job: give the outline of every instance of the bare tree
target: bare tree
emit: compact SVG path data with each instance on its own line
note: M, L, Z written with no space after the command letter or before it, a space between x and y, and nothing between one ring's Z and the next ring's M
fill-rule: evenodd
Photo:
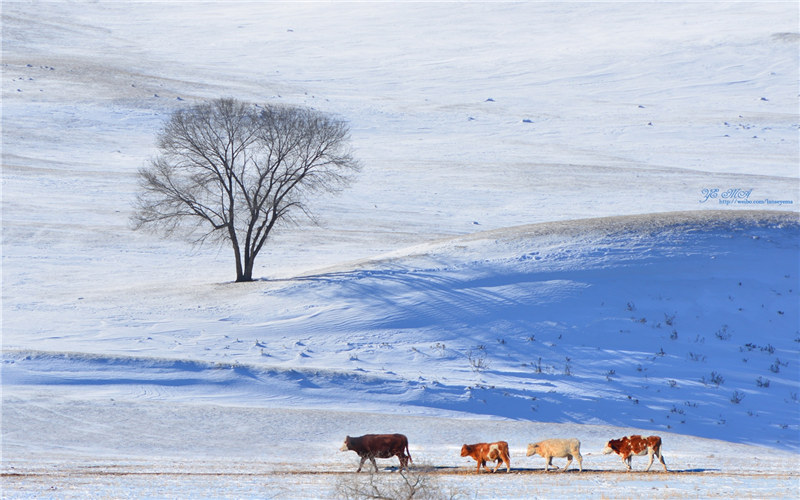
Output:
M395 474L379 473L372 471L366 476L362 474L347 474L342 476L335 485L333 496L343 500L452 500L465 497L463 493L451 490L447 491L440 485L435 474L435 468L418 466Z
M140 191L132 220L134 229L147 228L169 235L184 229L200 243L210 238L230 242L234 253L237 282L251 281L255 259L278 224L292 221L296 214L311 215L307 202L314 193L335 191L345 186L360 166L348 150L349 130L345 122L308 108L273 106L260 107L232 99L219 99L211 102L176 111L158 135L159 155L140 171Z

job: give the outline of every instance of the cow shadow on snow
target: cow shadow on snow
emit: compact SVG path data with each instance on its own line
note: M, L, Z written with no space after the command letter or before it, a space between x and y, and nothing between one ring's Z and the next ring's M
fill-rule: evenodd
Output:
M655 471L634 470L629 472L624 469L589 469L585 468L582 472L577 469L568 469L565 474L576 475L590 475L594 474L649 475L656 477L668 474L689 474L720 473L723 469L713 468L671 469L667 472ZM474 467L462 466L418 466L410 465L409 470L415 473L439 475L461 475L502 476L506 474L505 469L494 472L486 472L476 473ZM545 472L544 468L528 467L513 467L508 474L540 474L557 476L563 474L562 469ZM379 467L379 472L394 473L400 471L398 466Z

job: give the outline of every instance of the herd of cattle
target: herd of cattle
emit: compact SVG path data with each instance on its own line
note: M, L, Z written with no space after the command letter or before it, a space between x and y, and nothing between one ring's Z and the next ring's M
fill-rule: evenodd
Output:
M361 459L357 472L359 473L368 458L377 472L376 458L390 458L396 456L400 459L400 470L408 467L408 463L413 461L410 455L407 436L401 434L369 434L358 437L346 437L340 451L355 451ZM615 453L620 456L628 471L631 471L631 460L634 455L649 455L649 462L645 471L649 471L656 456L666 472L667 468L661 452L661 438L657 436L642 437L638 434L608 441L603 451L604 454ZM580 441L574 437L569 439L549 439L528 445L526 456L540 455L546 460L545 472L549 471L551 466L557 471L558 467L552 464L552 458L568 458L562 472L566 471L572 462L573 458L577 459L579 469L582 473L582 457L580 453ZM493 473L504 463L507 473L511 470L509 449L506 440L489 443L463 444L460 456L473 458L478 463L476 472L480 473L481 467L488 471L487 462L496 462Z

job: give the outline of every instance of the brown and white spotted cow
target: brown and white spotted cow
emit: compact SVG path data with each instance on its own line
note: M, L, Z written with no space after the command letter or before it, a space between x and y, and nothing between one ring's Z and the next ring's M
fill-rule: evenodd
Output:
M461 457L469 456L477 461L477 468L476 472L479 473L482 465L485 471L489 469L485 466L487 461L497 461L497 462L492 472L496 472L503 461L506 465L506 472L510 472L510 459L508 447L508 443L504 441L489 443L479 443L470 445L464 444L461 450Z
M369 459L377 472L378 468L374 458L390 458L394 456L398 457L400 461L400 470L407 468L409 462L413 462L408 449L408 441L406 436L402 434L368 434L358 437L353 437L347 436L340 451L346 451L351 450L356 452L361 458L360 464L357 471L360 472L365 461Z
M639 435L632 435L632 436L609 440L603 452L605 454L616 453L621 457L626 466L628 471L631 471L631 461L633 455L643 456L648 455L650 459L647 468L644 470L648 472L654 460L654 456L658 457L665 471L668 470L661 452L662 439L658 436L653 436L643 437Z

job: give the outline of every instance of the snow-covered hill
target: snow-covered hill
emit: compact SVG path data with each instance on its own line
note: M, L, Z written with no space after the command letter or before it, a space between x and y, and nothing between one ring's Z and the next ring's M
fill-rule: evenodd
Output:
M204 286L187 296L129 286L123 294L101 288L79 299L73 309L36 323L53 327L39 339L29 336L29 320L43 315L37 311L5 320L4 387L51 386L87 387L118 399L202 399L228 404L346 408L416 414L467 413L549 422L576 422L648 428L797 450L800 446L796 416L800 405L797 393L800 341L797 280L800 227L795 216L776 213L721 213L667 214L537 225L474 234L286 280Z
M396 422L409 430L413 452L442 467L459 467L459 440L482 440L481 428L507 435L517 456L527 440L548 432L580 435L591 454L610 436L632 431L661 433L679 470L702 474L664 480L687 495L718 491L775 497L792 485L799 444L798 214L800 194L797 88L798 12L793 2L482 3L4 2L2 8L2 305L3 471L19 496L70 496L68 490L48 490L51 469L55 488L72 482L74 496L159 496L137 473L169 470L175 457L193 461L172 497L216 497L212 478L208 490L187 490L199 476L224 469L228 456L252 474L285 470L260 463L260 448L282 438L312 450L307 458L282 449L281 463L318 470L349 471L348 458L327 455L345 433L380 431ZM317 201L318 225L304 224L277 235L257 261L257 283L233 284L230 252L130 231L129 221L138 170L154 153L154 134L172 110L219 96L310 106L347 119L363 170L357 182L340 196ZM123 489L71 467L106 457L110 470L130 464ZM282 483L287 497L329 496L324 475L297 489ZM530 491L511 479L502 491L509 496L554 495L561 483ZM206 449L203 436L234 421L244 433L221 431ZM701 476L719 468L744 474L742 481ZM577 490L576 497L596 495L596 478L588 477ZM252 490L225 490L221 496L264 496L256 480ZM734 458L715 465L713 454L760 457L753 465ZM592 457L600 470L619 468L617 459ZM784 467L761 458L778 453Z
M468 421L478 415L530 424L520 428L491 424L516 447L517 465L525 439L566 431L582 439L592 467L613 468L617 462L597 456L604 439L630 430L663 434L671 450L671 467L707 469L689 435L798 451L798 289L800 226L795 215L762 212L661 214L525 226L445 240L284 280L200 286L191 297L129 286L124 294L102 289L83 298L72 311L61 310L57 328L40 339L24 338L25 324L6 322L4 333L20 342L5 345L2 372L8 426L48 413L67 430L66 438L9 431L5 443L12 456L54 457L44 449L56 442L74 456L137 457L150 445L175 458L191 453L195 462L172 467L145 461L143 467L167 467L180 486L182 476L220 467L195 461L201 437L180 423L197 411L209 412L213 421L275 419L264 438L289 439L282 424L308 435L311 457L283 450L278 461L321 467L337 433L378 431L388 426L409 429L415 452L438 466L458 465L455 448L459 441L481 440L489 424ZM95 443L76 437L88 431L74 422L137 412L132 428L101 430ZM262 451L231 442L207 456L213 462L220 453L250 461ZM464 428L430 435L423 422L409 416L427 416L430 423ZM131 434L142 425L143 443L119 441L118 433ZM166 431L172 444L149 442ZM702 454L720 446L709 441ZM126 474L142 469L133 463ZM259 469L249 461L245 470Z

